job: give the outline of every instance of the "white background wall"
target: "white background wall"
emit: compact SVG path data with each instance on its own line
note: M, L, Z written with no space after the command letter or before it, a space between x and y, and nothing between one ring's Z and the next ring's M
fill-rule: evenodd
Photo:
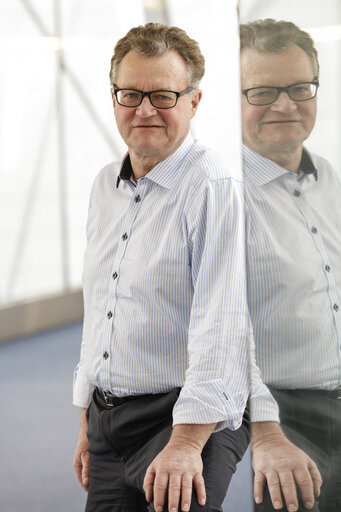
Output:
M88 199L91 184L98 170L107 163L122 156L125 148L115 128L111 100L108 75L113 46L131 27L147 22L145 6L152 6L156 2L137 0L0 0L0 184L0 226L1 240L0 263L0 306L80 287ZM199 0L171 0L166 3L169 24L178 25L199 41L206 60L207 73L202 83L204 96L193 126L194 135L222 152L231 166L240 167L239 81L237 20L234 2ZM227 91L228 102L221 104L217 90ZM65 72L59 73L57 62L61 55L65 61ZM60 24L56 15L56 6L60 8Z

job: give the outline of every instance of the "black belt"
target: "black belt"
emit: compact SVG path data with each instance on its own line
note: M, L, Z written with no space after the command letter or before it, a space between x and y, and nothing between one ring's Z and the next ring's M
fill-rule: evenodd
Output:
M97 396L104 401L107 406L112 407L116 407L130 401L138 399L142 397L152 397L156 398L164 396L169 393L152 394L138 395L132 395L124 397L118 397L108 391L105 391L97 387L96 392ZM174 390L179 394L181 389L182 388L175 388Z
M97 394L101 399L105 401L106 405L111 407L115 407L134 399L138 399L139 395L136 395L124 397L118 397L108 391L105 391L97 387L96 389L97 393Z

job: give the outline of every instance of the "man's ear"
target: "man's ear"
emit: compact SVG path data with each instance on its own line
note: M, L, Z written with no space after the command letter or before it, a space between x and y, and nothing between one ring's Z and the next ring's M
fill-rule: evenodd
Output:
M202 91L200 90L195 90L192 94L191 102L192 110L192 116L193 118L195 114L202 97Z

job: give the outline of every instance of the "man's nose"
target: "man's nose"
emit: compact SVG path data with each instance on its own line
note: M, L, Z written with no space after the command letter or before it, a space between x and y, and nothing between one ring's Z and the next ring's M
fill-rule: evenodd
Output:
M297 109L297 105L296 102L291 99L286 91L281 91L276 101L272 104L271 105L272 110L276 111L287 112L291 112Z
M145 96L142 101L140 105L136 108L136 112L139 116L144 117L148 117L156 114L157 112L156 108L152 105L150 100L148 96Z

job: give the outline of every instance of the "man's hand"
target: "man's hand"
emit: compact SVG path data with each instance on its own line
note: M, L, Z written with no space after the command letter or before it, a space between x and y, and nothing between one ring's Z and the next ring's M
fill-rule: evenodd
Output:
M85 491L88 491L89 483L89 456L88 449L87 428L86 409L82 409L81 415L80 430L77 445L75 451L73 464L78 480Z
M278 423L274 422L252 422L251 432L254 476L254 498L257 504L263 501L263 490L265 482L267 483L273 507L280 510L283 506L282 491L288 511L293 512L298 510L297 485L304 505L308 510L313 508L315 497L319 497L322 479L317 466L307 454L292 443L286 438Z
M165 495L168 487L168 508L169 512L178 512L179 502L181 503L181 510L185 512L189 511L191 503L192 491L194 486L199 504L204 505L206 502L206 497L205 486L202 474L203 467L201 455L202 450L215 425L177 425L173 428L173 432L169 442L153 461L148 468L144 480L143 487L145 491L148 503L154 498L154 508L156 512L163 511L165 499Z

